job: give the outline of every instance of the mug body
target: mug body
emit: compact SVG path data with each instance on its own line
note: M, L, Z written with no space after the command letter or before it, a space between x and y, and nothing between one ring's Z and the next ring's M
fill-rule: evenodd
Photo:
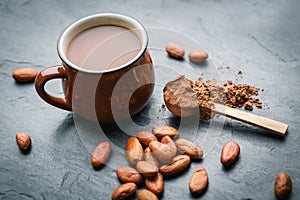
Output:
M63 62L63 66L67 72L68 77L62 79L62 84L64 92L66 98L72 106L72 111L87 119L100 122L101 123L109 123L114 122L117 120L123 120L136 114L142 110L149 100L153 92L155 79L153 66L149 52L146 50L139 59L128 66L118 70L104 73L88 73L76 70Z

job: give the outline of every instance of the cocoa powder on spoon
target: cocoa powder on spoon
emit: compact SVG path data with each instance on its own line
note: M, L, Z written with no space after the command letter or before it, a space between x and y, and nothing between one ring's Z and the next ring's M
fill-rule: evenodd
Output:
M203 79L199 78L194 82L188 79L183 75L181 75L176 77L172 80L167 83L164 89L164 96L165 102L168 108L171 109L171 112L179 116L191 116L197 112L198 107L202 108L200 115L200 119L210 119L213 117L213 113L210 110L214 108L214 103L218 103L234 108L239 107L243 107L248 110L252 110L254 105L259 108L262 108L262 104L259 99L253 96L257 96L260 89L250 85L244 84L233 84L231 80L229 80L223 84L218 84L215 79L204 81Z

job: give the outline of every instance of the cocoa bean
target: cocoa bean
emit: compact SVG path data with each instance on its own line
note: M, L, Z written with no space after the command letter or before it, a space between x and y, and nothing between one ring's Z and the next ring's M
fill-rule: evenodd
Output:
M182 59L183 55L184 57L185 51L182 47L177 44L173 43L170 43L166 45L165 48L170 57L172 57L178 59Z
M142 146L139 141L136 137L132 137L128 139L126 146L126 153L127 159L130 164L135 166L137 162L143 160L143 150Z
M116 174L119 179L124 183L132 182L138 184L136 185L140 185L143 181L143 178L141 174L136 170L133 168L126 166L122 166L116 170Z
M197 144L188 140L184 139L181 138L181 139L176 140L175 144L176 144L178 151L183 154L190 156L191 159L197 160L203 157L203 152L200 146Z
M144 160L149 162L158 167L159 167L159 163L157 159L155 157L153 153L149 147L147 147L144 151Z
M138 193L138 200L158 200L157 196L152 192L148 190L144 189L142 190Z
M174 138L179 134L177 129L174 128L170 126L155 126L154 128L153 126L152 132L155 136L159 138L159 139L165 136L168 136L173 139Z
M147 177L151 177L157 174L158 173L158 169L157 166L156 166L151 163L147 161L139 161L136 165L136 167L137 171Z
M157 172L156 176L152 177L149 177L145 179L145 183L146 187L156 195L159 197L161 196L164 190L164 180L162 174L158 173Z
M127 198L131 196L135 193L137 189L137 185L134 183L126 183L124 184L123 184L119 186L113 191L112 196L112 200L122 200Z
M190 61L191 59L191 61L196 63L201 62L207 59L208 57L208 53L203 50L192 50L191 52L190 50L189 56L188 54Z
M141 131L143 132L138 132L137 135L138 140L139 138L140 143L144 145L144 146L148 146L151 141L157 141L157 139L154 134L150 133L152 132L145 131Z
M167 176L171 176L176 174L184 170L189 166L190 162L190 157L186 155L180 155L173 158L173 159L171 164L167 165L163 165L159 170L162 175Z
M164 144L160 142L157 141L153 141L149 143L149 147L157 159L163 163L170 163L175 155L174 153L174 149L168 144Z
M177 149L176 145L172 139L168 136L164 136L161 140L161 143L166 144L170 146L170 151L172 152L173 156L174 157L175 157L177 153Z
M237 159L239 155L240 151L240 149L239 145L235 142L234 142L230 141L232 142L228 142L223 146L221 155L220 160L222 164L226 167L228 167L232 165Z
M190 188L191 193L197 195L203 192L207 188L208 184L208 175L205 169L206 168L200 167L196 169L190 179L189 186L189 190Z
M292 182L290 177L287 173L283 172L282 172L277 175L274 186L274 191L277 197L277 198L282 199L287 199L289 196L291 192L292 188Z
M92 155L91 159L91 163L93 167L98 168L104 165L110 156L111 152L111 146L109 142L103 142L99 144L98 145L95 149Z
M29 135L23 132L20 132L16 134L16 141L21 151L26 152L28 152L30 150L31 146L31 139Z
M14 70L12 74L12 76L17 82L21 83L25 83L34 81L37 74L37 71L35 69L31 68L21 68Z

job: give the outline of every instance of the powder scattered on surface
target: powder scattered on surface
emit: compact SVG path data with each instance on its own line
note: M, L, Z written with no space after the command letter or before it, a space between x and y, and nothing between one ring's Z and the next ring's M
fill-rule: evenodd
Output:
M237 107L243 107L248 110L252 110L254 105L259 108L262 108L262 104L258 98L254 98L253 96L257 96L259 92L260 89L250 85L244 84L232 84L232 81L229 80L228 82L223 85L226 95L226 105L230 107L236 108Z

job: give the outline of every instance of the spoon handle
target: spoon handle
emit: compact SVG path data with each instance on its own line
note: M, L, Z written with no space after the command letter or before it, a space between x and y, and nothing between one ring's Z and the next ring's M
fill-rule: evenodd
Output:
M260 116L247 112L240 110L228 107L220 104L214 103L215 107L212 111L218 114L226 116L234 119L240 121L256 126L263 128L281 136L284 136L288 128L288 125L284 123L267 118Z

